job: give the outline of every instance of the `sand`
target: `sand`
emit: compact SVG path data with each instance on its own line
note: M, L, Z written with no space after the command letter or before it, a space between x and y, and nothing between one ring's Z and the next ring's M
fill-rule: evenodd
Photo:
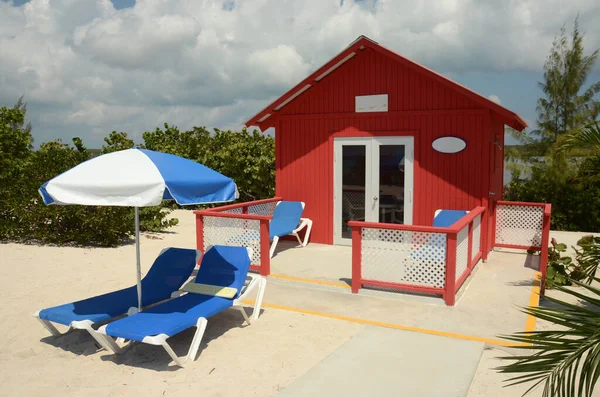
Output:
M180 369L174 365L161 347L138 344L121 356L98 350L92 338L85 331L76 331L59 338L52 337L31 314L41 309L126 287L135 284L135 246L130 244L115 248L85 248L11 244L0 244L0 288L3 304L0 308L0 384L0 396L120 396L124 395L161 396L189 393L205 396L273 396L307 372L366 328L363 324L265 307L259 321L246 327L238 311L228 311L211 318L197 360ZM479 284L502 288L512 295L525 288L519 301L528 299L530 285L529 273L510 273L516 284L501 280L506 271L490 262L481 268L455 309L385 298L336 293L324 300L323 296L331 292L276 283L272 278L265 294L265 302L328 312L350 310L352 315L374 320L396 322L443 329L450 322L465 323L463 316L472 314L477 320L467 333L486 337L483 318L497 316L500 309L505 323L516 322L509 329L517 332L526 319L513 306L499 301L495 307L483 302L471 305L470 301L485 298L477 293ZM518 354L513 350L489 346L480 359L468 396L519 396L526 388L502 388L505 377L492 369L501 363L496 357L506 354ZM162 248L169 246L195 248L194 215L188 211L175 211L181 223L169 232L161 234L142 234L142 267L144 272ZM193 328L170 339L170 343L179 355L185 355L193 334ZM375 303L371 309L361 312L359 303L370 298ZM565 235L564 241L578 236ZM453 315L442 317L443 311ZM377 364L365 362L366 367ZM540 396L539 390L531 395Z
M99 248L92 249L12 244L1 244L0 249L0 265L3 273L0 282L3 304L0 308L0 333L2 340L0 347L0 396L119 396L124 395L167 396L182 392L205 396L271 396L326 357L361 329L362 325L277 310L265 310L261 318L250 326L244 326L238 311L225 312L210 319L197 360L180 369L172 364L168 356L161 347L138 344L121 356L97 350L93 339L84 331L75 331L59 338L52 337L31 314L43 308L126 287L135 283L135 245L107 249ZM176 211L183 223L170 233L158 235L142 235L142 262L144 271L164 246L195 248L193 215L185 211ZM192 329L171 338L172 346L179 355L185 355L193 334Z

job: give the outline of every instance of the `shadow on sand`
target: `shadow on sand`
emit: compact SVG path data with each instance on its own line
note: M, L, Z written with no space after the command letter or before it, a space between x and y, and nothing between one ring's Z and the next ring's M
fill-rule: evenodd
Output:
M116 354L102 350L88 332L84 330L73 330L59 337L48 336L39 340L42 342L76 355L88 356L94 354L102 354L101 360L111 362L118 365L123 365L160 371L174 371L181 368L172 362L171 358L162 347L140 343L132 343L123 354ZM235 328L244 328L248 326L244 321L242 315L236 310L228 310L210 318L197 355L197 359L201 358L203 350L213 341ZM168 339L170 345L179 357L184 357L188 354L188 350L196 329L192 327ZM247 307L246 311L250 317L252 309ZM265 311L261 309L261 315Z

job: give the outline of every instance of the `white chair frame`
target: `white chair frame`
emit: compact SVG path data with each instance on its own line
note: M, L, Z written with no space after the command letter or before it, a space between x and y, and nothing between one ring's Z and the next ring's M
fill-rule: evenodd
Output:
M240 310L244 319L249 325L254 321L258 320L266 287L267 281L264 277L253 274L248 274L249 282L243 289L239 297L233 301L232 307ZM188 360L195 361L208 321L205 317L198 317L196 325L196 331L189 348L188 353L185 357L178 357L166 340L171 338L165 334L145 337L141 342L148 344L162 346L176 364L183 368ZM98 329L98 334L111 349L115 353L120 354L127 350L116 344L112 337L106 334L106 324ZM252 314L248 316L243 305L243 300L247 299L257 289L257 295ZM184 295L187 292L177 291L173 297ZM250 258L252 257L252 248L247 248Z
M300 222L296 228L289 234L296 237L300 246L305 247L308 243L308 242L312 228L313 221L308 218L300 218ZM270 258L272 258L274 254L277 244L280 238L277 236L275 236L271 244L270 251ZM304 235L304 240L300 239L299 232L306 227L305 237ZM302 208L305 209L305 203L301 201ZM278 206L281 201L277 203Z

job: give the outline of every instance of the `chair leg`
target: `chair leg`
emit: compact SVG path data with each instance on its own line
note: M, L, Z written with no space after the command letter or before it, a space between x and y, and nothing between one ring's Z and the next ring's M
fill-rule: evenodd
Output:
M251 321L248 316L244 308L244 306L240 305L239 307L238 305L240 312L241 310L242 316L243 316L245 321L250 325L251 325Z
M176 364L180 367L184 367L184 365L187 360L187 357L186 359L182 361L175 353L167 342L165 341L162 345L162 346Z
M197 328L189 348L187 356L183 359L177 356L166 340L170 337L164 333L156 336L144 338L143 342L145 343L162 346L178 367L183 367L190 359L195 362L197 353L207 326L207 318L202 317L197 320L196 328Z
M106 334L105 331L107 325L104 325L98 329L98 332L91 327L93 323L89 320L85 320L78 322L74 322L74 328L87 330L90 335L105 349L110 352L111 351L117 354L121 354L126 350L119 346L112 337Z
M36 317L41 323L53 336L57 337L62 335L54 325L50 322L46 320Z
M258 320L266 287L267 282L267 278L261 278L257 295L255 302L254 308L251 316L252 320Z
M279 238L278 236L275 236L271 245L270 252L270 258L272 258L275 251L275 249L277 245Z
M312 220L308 219L307 220L307 228L305 234L304 240L301 245L305 247L308 243L309 238L312 228Z
M206 329L207 323L207 319L201 316L198 320L196 325L197 329L189 349L188 355L186 361L190 359L195 362L196 356Z
M299 244L299 245L303 246L303 242L300 237L298 232L293 232L292 235L294 235L296 238Z

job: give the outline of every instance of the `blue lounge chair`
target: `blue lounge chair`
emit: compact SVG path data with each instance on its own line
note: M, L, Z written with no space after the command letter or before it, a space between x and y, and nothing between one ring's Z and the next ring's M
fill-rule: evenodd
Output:
M41 310L34 314L49 332L56 337L62 335L52 323L56 323L68 326L67 332L73 329L85 329L93 336L100 345L108 350L112 350L114 342L102 337L92 328L93 324L126 314L130 315L137 312L138 297L136 285L128 288L86 299ZM200 252L192 249L168 248L161 252L142 281L142 306L147 306L170 298L190 277L199 259Z
M294 235L297 239L299 243L303 247L307 245L312 227L312 221L307 218L302 218L302 214L305 206L305 202L280 201L276 206L269 227L271 244L270 253L270 257L272 258L279 239L284 236L289 235ZM301 240L298 232L306 227L304 240Z
M439 241L435 241L430 237L426 244L421 247L416 249L414 253L411 253L411 258L418 260L429 260L437 262L445 261L447 246L445 240L443 244ZM458 210L445 210L439 209L435 211L433 223L433 227L438 227L447 228L451 226L467 214L470 211ZM438 247L444 247L442 249Z
M247 323L251 322L243 307L241 301L258 288L256 301L251 319L258 319L267 279L257 275L248 275L251 254L251 249L238 246L213 246L204 255L195 280L182 287L182 295L176 298L100 327L98 332L108 339L112 337L162 346L177 365L183 366L188 359L195 360L209 317L235 306L240 309L243 316ZM178 357L167 342L167 339L193 326L197 327L186 358L182 359ZM123 349L117 348L114 353L121 353ZM250 278L249 284L245 285L247 278Z
M441 210L436 210L433 223L433 227L444 227L446 228L451 226L467 214L470 211L458 210L443 210L439 209Z

